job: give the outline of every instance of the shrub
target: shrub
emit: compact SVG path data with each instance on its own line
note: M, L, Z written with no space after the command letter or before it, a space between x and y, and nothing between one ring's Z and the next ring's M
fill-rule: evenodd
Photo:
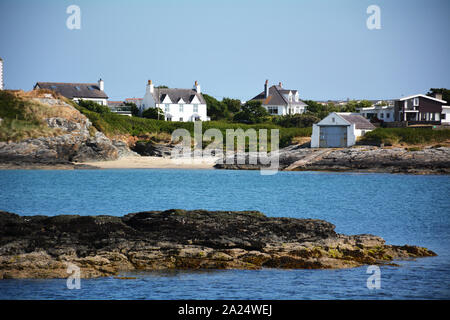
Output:
M450 129L439 130L435 130L420 128L378 128L374 130L369 132L368 132L362 137L361 141L372 142L381 144L392 145L397 143L412 144L418 144L433 143L442 142L450 139Z

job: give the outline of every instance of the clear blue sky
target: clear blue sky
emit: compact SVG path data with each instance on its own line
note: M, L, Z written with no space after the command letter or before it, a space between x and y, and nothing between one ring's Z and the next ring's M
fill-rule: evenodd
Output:
M450 18L450 0L340 0L290 0L229 0L225 1L205 0L130 0L126 1L60 0L27 1L23 0L0 0L0 56L5 60L5 88L30 90L36 81L73 82L96 82L100 76L105 82L105 90L112 100L143 96L147 80L152 79L155 84L181 88L191 87L196 79L200 82L203 91L219 98L226 96L246 100L261 92L266 78L273 84L283 81L284 87L299 90L302 99L394 98L415 93L426 93L430 87L450 87ZM366 26L367 6L375 4L381 8L381 30L368 30ZM68 30L66 8L73 3L81 8L81 30Z

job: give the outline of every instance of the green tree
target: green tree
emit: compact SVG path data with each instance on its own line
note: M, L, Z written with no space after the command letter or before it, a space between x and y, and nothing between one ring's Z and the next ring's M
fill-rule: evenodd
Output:
M133 116L139 116L139 110L136 105L135 103L129 102L125 102L124 105L129 107L131 112Z
M155 119L164 120L164 115L163 111L159 108L155 108L151 107L142 112L142 117L150 119Z
M234 115L233 120L239 122L252 124L265 122L268 118L269 115L266 109L262 105L261 101L248 101L242 106L242 110Z
M450 103L450 89L442 88L430 88L429 92L426 94L429 96L433 96L437 93L440 94L442 94L442 100L444 100L448 103Z
M213 97L204 93L203 92L203 96L206 102L207 106L207 113L211 120L219 120L228 119L230 118L230 114L229 112L226 104L220 101L219 101Z
M241 109L241 101L238 99L227 98L223 98L222 101L226 106L229 112L236 113L240 111Z
M110 113L111 111L109 107L107 106L102 105L90 100L79 100L77 103L78 105L87 109L94 112L102 114L103 113Z
M286 128L293 127L303 128L313 126L311 125L320 121L318 117L313 114L293 114L295 115L291 115L277 116L273 118L273 122L278 125Z

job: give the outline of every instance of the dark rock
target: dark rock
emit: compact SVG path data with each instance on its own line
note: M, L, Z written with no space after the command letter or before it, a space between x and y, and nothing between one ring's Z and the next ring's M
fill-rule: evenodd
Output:
M347 268L369 263L378 264L389 262L396 258L434 256L433 252L423 248L412 246L387 246L380 237L369 235L348 236L335 233L334 225L326 221L313 219L270 218L256 211L238 212L194 210L168 210L164 211L152 211L129 214L123 217L64 215L50 217L44 216L22 216L6 212L0 212L0 278L59 277L67 277L65 271L69 262L81 267L83 277L93 277L116 274L120 271L134 270L185 269L226 269L230 268L257 269L262 267L315 269L322 268Z

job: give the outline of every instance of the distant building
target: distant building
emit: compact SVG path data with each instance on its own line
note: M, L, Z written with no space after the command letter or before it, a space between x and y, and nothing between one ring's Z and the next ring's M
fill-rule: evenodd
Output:
M126 98L125 101L127 103L134 103L137 107L139 109L143 108L142 107L143 102L143 98Z
M385 106L374 104L374 105L370 107L362 108L358 109L358 111L361 115L370 120L371 119L376 118L383 121L384 122L393 122L394 120L394 106Z
M311 148L320 148L349 147L356 143L356 138L363 135L367 132L375 129L375 126L372 124L365 118L359 114L351 113L339 113L333 112L318 123L313 125L311 140Z
M131 109L131 107L126 105L124 101L108 101L108 107L110 108L111 112L122 115L132 116Z
M146 92L142 102L140 111L142 112L149 108L160 108L164 114L164 120L171 121L179 121L183 122L196 121L208 121L206 101L201 93L201 88L196 80L193 89L163 88L155 88L151 80L149 80L146 88Z
M421 94L417 94L398 99L395 102L394 111L395 121L408 121L408 124L441 124L441 116L443 113L443 107L447 102L442 99L442 94L437 94L433 97L428 96Z
M83 100L89 100L106 106L108 97L104 90L104 82L101 78L97 83L71 83L49 82L37 82L34 87L34 89L46 89L54 91L69 99L76 101Z
M261 101L263 107L267 110L269 114L274 115L300 114L305 112L307 106L304 102L299 99L299 94L297 90L292 90L283 88L281 82L277 85L269 87L267 79L264 85L264 91L260 93L250 100Z

